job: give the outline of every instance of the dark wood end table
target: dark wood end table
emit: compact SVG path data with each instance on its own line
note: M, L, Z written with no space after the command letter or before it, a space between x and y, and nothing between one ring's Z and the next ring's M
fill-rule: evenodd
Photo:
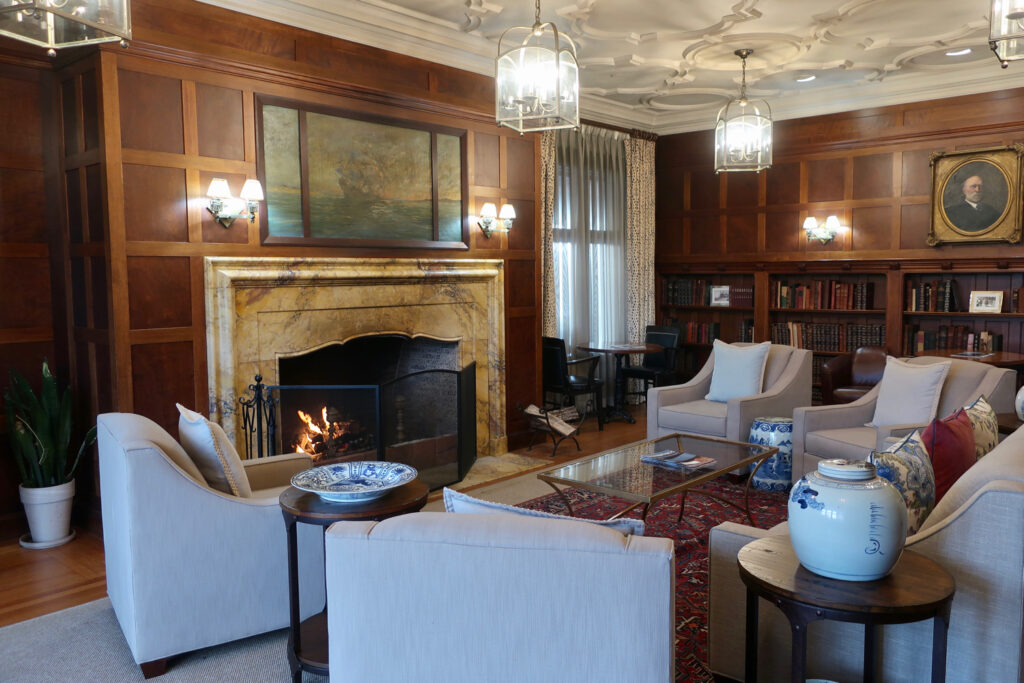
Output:
M997 413L998 432L1002 434L1011 434L1024 423L1020 420L1015 412L1010 412L1006 413Z
M319 525L324 528L337 521L351 521L380 520L422 509L426 505L429 487L418 478L397 488L380 498L360 504L348 504L325 501L315 494L289 487L280 494L279 500L287 531L290 614L290 630L288 648L288 657L293 683L300 683L303 670L322 675L329 675L326 603L320 612L304 621L300 619L296 522Z
M778 605L789 620L792 634L791 681L803 683L806 677L807 626L810 622L825 619L865 624L865 637L863 681L875 681L875 626L934 619L931 676L932 683L945 680L947 634L955 583L953 577L934 560L906 549L890 574L876 581L854 582L837 580L814 574L800 565L788 534L757 539L740 549L738 556L740 576L747 588L746 619L745 680L749 683L757 683L758 597Z

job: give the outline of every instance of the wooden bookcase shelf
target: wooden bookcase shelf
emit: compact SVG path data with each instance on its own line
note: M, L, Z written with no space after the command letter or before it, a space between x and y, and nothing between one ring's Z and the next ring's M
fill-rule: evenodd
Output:
M782 308L769 308L770 314L788 314L822 316L843 315L858 316L886 316L886 309L866 309L862 310L856 309L804 309Z

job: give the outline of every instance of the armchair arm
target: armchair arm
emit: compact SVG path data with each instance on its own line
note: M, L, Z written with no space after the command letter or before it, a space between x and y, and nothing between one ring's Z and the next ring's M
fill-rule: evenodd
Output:
M873 417L879 389L877 385L859 399L850 403L811 407L798 407L793 412L793 470L794 480L801 474L814 466L807 467L804 463L805 443L806 435L811 432L829 429L836 429L861 426L870 421Z
M781 376L769 390L756 395L731 399L728 402L726 428L726 438L735 441L746 441L753 421L758 416L776 416L787 417L792 416L796 408L809 405L811 401L811 370L810 351L794 352L801 355L791 359Z
M892 436L900 439L911 433L916 429L923 430L928 427L928 423L914 424L903 424L879 426L875 428L877 433L875 450L884 450L886 446L885 441Z
M262 458L241 460L252 491L286 485L293 475L312 467L312 459L306 453L288 453Z
M836 387L849 386L852 382L852 354L844 354L834 357L825 362L822 366L820 378L822 399L825 406L834 403L833 394Z
M571 359L566 362L570 370L570 374L572 374L572 366L580 364L589 363L589 367L585 367L585 371L588 379L588 385L593 384L595 377L596 369L600 360L600 356L596 355L593 355L584 357Z
M711 377L714 364L714 357L713 353L699 372L690 380L683 384L652 388L648 390L647 399L647 435L648 439L659 437L658 414L661 407L703 399L710 389Z

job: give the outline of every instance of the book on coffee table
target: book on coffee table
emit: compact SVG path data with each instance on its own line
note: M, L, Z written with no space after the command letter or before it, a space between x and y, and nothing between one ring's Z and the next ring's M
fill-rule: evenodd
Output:
M696 470L716 463L715 459L707 456L700 456L690 453L674 451L662 451L650 455L641 457L642 462L653 465L676 470Z

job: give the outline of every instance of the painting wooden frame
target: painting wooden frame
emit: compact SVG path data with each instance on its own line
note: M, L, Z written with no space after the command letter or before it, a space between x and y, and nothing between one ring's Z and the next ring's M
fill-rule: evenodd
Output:
M266 196L261 214L261 243L268 245L304 245L446 249L469 249L468 196L468 133L463 129L257 94L255 105L257 133L257 171Z
M1012 146L933 154L930 161L932 172L931 197L931 223L927 243L932 246L948 243L1004 242L1017 243L1021 242L1022 190L1021 159L1024 154L1024 145L1019 143Z

